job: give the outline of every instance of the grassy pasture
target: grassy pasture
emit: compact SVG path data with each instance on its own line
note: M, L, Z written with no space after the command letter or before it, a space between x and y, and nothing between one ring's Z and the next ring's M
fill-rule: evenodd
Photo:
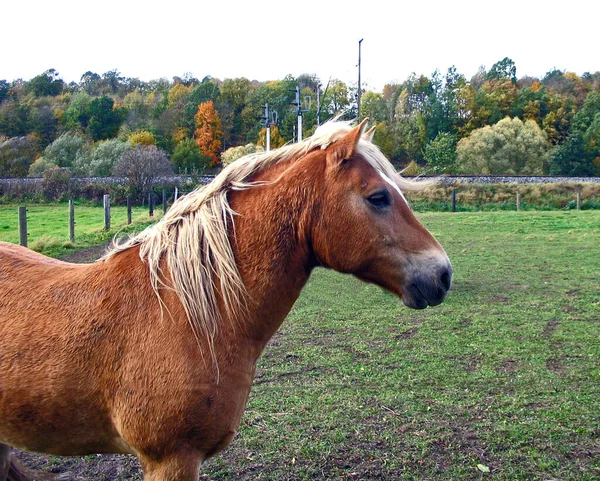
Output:
M75 243L69 243L69 212L68 203L54 203L52 204L27 204L28 238L28 247L51 256L59 256L76 249L83 248L104 243L111 239L118 231L136 229L160 217L162 211L155 211L155 219L149 218L147 208L137 207L132 207L132 226L127 227L127 209L123 206L111 206L111 230L107 232L104 228L104 211L102 206L96 206L87 204L75 205ZM0 241L19 243L18 205L14 204L0 205Z
M443 305L422 311L407 310L394 296L349 277L319 269L260 361L257 377L239 434L225 454L209 462L203 473L209 480L251 479L338 479L475 480L489 477L500 480L600 480L600 211L577 212L429 213L418 215L444 245L454 264L454 287Z
M404 307L398 299L376 287L330 271L317 270L279 332L273 337L258 365L257 376L238 435L224 453L206 463L200 479L222 480L415 480L456 481L485 479L543 481L592 481L600 478L600 211L445 213L423 213L418 216L446 248L455 269L454 285L443 305L417 312ZM130 470L114 469L115 457L109 458L110 469L99 467L97 457L63 461L69 471L96 473L88 479L141 479L141 475L128 458L121 461ZM63 459L48 457L38 465L60 470Z

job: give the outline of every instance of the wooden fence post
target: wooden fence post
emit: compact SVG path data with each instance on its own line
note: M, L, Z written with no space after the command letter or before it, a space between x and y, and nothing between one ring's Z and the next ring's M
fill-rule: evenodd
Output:
M128 225L132 223L132 216L131 197L129 196L128 195L126 199L127 203L127 223Z
M178 188L176 185L174 193L174 200L175 202L178 198Z
M28 245L27 219L27 211L25 206L19 206L18 210L19 222L20 244L22 246L27 247Z
M69 240L71 243L75 242L75 224L74 207L74 203L73 199L69 199Z
M148 196L149 215L151 217L153 217L154 213L154 203L153 192L150 192Z
M581 210L581 192L577 192L577 210Z
M452 190L452 212L456 212L456 190L454 187Z
M166 214L167 210L167 203L166 190L164 187L162 190L162 199L163 211L163 215Z
M520 192L517 192L516 195L516 207L517 211L520 211L520 205L521 201L520 196Z
M110 195L106 193L103 197L104 211L104 227L106 231L110 230Z

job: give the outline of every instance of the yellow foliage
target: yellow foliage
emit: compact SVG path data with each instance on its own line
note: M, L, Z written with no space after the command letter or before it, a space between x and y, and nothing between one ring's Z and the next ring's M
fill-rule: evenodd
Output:
M128 139L132 146L134 147L137 145L142 145L146 146L151 145L156 145L156 140L154 136L151 132L147 131L139 131L131 134Z
M180 99L188 95L190 92L191 87L187 87L180 83L176 83L169 91L167 97L168 101L168 105L171 106L177 102Z
M421 173L421 169L417 163L413 160L412 160L402 172L403 175L408 176L416 176L420 174Z
M178 127L174 133L173 133L172 137L175 143L178 143L182 141L187 138L187 134L186 129L182 127Z

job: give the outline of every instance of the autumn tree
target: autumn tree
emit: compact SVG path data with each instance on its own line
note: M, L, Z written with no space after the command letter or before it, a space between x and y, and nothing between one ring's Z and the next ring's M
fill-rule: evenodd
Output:
M286 143L281 135L277 126L274 125L270 127L270 148L275 149L281 147ZM266 134L267 130L264 126L259 132L259 136L258 145L266 149Z
M195 139L199 149L202 154L211 159L211 165L217 165L219 162L219 156L222 146L223 131L221 122L218 114L215 109L212 101L208 101L200 104L195 118L196 127L195 132Z
M141 130L143 131L138 131L130 134L127 140L134 147L138 145L146 145L144 146L152 145L156 145L156 140L154 134L146 130Z
M518 117L512 119L508 117L493 125L474 130L469 136L460 140L457 146L457 162L461 171L470 174L499 175L539 175L547 173L547 161L551 146L543 132L534 120L521 121Z

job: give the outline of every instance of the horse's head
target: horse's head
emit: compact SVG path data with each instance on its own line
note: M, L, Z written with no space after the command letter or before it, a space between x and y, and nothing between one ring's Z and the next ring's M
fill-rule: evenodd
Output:
M363 134L364 122L320 152L311 155L325 155L324 195L319 210L319 218L312 233L313 250L320 264L342 272L351 273L363 280L374 283L398 295L408 307L420 309L441 303L450 287L452 274L451 264L443 248L415 217L401 191L402 179L393 170L392 166L371 142L368 134Z

